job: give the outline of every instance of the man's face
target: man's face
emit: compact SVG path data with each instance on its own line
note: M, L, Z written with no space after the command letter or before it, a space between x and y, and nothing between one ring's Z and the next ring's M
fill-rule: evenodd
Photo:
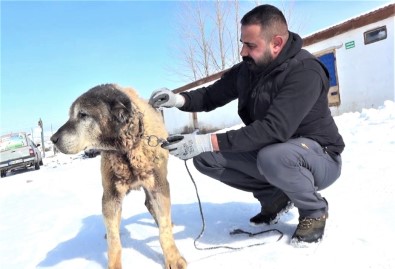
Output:
M243 61L247 63L250 70L253 71L257 71L262 70L275 59L274 58L271 48L271 43L265 41L262 35L260 25L242 25L241 28L241 37L240 41L244 44L240 53L243 59Z

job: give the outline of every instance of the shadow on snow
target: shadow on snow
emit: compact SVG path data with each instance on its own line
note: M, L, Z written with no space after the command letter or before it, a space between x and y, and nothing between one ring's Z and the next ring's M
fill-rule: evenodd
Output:
M233 230L239 228L251 232L257 232L274 228L278 229L283 232L285 239L295 229L295 225L285 223L295 216L290 212L284 216L278 224L272 226L254 227L249 226L249 218L256 213L258 209L257 204L234 202L220 204L214 203L202 203L203 212L205 220L205 229L204 233L197 243L199 247L214 247L220 245L236 244L245 245L251 244L248 235L243 235L233 236L228 234ZM55 248L48 252L46 258L38 264L38 267L50 267L67 260L78 259L84 259L92 261L106 268L107 264L107 244L105 238L105 230L102 215L93 215L83 219L83 225L78 234L73 238L58 244ZM126 219L122 219L120 231L122 244L123 249L131 248L143 255L147 258L153 260L159 264L163 264L163 257L158 238L159 232L151 216L148 212L146 213L141 213ZM195 239L200 233L202 229L202 222L198 204L195 203L191 204L172 204L172 214L174 237L181 253L185 253L176 240L189 239ZM126 226L130 225L142 225L143 228L155 228L155 233L145 232L147 237L143 239L134 239L132 235L133 231ZM273 234L277 238L279 234ZM160 251L159 255L155 250Z

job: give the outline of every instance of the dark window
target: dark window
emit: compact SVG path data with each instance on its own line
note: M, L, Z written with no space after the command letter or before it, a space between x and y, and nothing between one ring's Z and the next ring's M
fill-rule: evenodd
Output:
M386 26L381 26L383 27L376 28L372 30L366 31L364 34L364 41L365 45L368 44L376 42L387 38L387 31Z

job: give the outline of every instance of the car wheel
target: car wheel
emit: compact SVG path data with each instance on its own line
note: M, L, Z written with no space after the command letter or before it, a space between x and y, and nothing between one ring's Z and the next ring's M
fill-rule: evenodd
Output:
M39 162L36 162L35 165L34 169L35 167L35 170L39 170L40 168Z
M7 170L6 172L6 170L1 170L1 178L6 177Z

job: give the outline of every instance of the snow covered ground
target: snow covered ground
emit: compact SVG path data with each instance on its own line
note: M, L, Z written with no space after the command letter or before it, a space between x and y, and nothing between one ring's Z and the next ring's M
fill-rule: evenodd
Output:
M201 247L212 247L222 245L237 247L266 242L266 244L236 251L226 249L198 250L194 247L194 239L199 235L202 225L194 187L182 161L171 157L168 177L171 186L174 232L177 245L189 264L189 269L200 268L253 269L266 268L395 268L395 258L393 248L395 237L395 103L387 100L381 109L364 110L360 113L349 113L334 117L347 145L343 157L343 172L337 182L321 193L328 199L330 207L325 236L322 244L306 249L297 249L289 245L289 240L297 224L298 214L295 208L289 212L273 227L284 233L283 238L276 243L276 234L250 238L244 235L228 235L231 230L240 228L250 232L258 232L269 227L251 227L248 223L249 218L258 212L259 206L251 194L235 190L198 173L189 160L187 163L196 182L202 203L206 226L205 232L197 245ZM80 155L70 156L61 155L47 157L39 171L17 171L0 180L0 268L14 269L48 268L85 268L93 269L106 268L107 261L105 231L101 213L101 183L99 167L100 157L84 160ZM124 268L163 268L163 258L158 239L158 230L144 205L144 194L141 190L129 193L124 202L121 232Z

